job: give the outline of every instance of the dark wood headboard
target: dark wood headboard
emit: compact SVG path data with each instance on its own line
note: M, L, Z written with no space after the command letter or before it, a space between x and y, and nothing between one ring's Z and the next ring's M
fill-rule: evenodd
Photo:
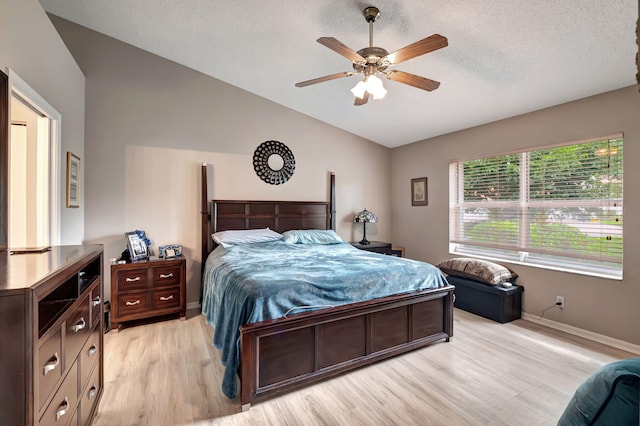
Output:
M301 229L335 229L335 175L330 173L329 201L262 201L234 200L214 200L209 202L207 192L207 165L202 163L202 191L201 195L202 241L201 253L202 271L208 254L215 248L211 235L216 232L227 230L240 230L268 228L281 233L288 230Z
M211 228L213 233L226 230L240 230L268 228L281 233L288 230L301 229L330 229L330 211L328 202L267 201L212 200L211 205L211 220L212 224Z

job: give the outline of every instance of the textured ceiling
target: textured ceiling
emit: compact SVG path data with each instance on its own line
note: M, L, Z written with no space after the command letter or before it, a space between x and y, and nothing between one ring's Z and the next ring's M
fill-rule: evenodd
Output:
M320 120L388 147L398 146L635 84L637 0L381 0L371 3L359 0L179 0L39 0L46 11L174 61ZM369 4L379 7L382 15L374 25L374 45L393 51L436 32L448 38L450 46L397 65L396 69L420 75L441 82L439 89L429 92L384 79L384 84L390 93L384 99L355 108L350 90L360 78L356 75L303 88L293 87L296 82L344 71L351 71L351 62L315 41L320 36L333 36L356 51L368 45L368 26L361 12Z

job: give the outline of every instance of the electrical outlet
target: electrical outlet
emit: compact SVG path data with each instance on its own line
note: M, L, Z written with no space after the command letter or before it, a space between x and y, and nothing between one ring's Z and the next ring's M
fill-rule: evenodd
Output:
M563 296L556 296L556 305L560 307L560 309L563 309L565 306L565 301Z

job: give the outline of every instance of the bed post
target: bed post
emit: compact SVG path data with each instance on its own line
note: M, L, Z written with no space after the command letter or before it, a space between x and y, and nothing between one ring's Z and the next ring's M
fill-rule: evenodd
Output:
M331 172L330 175L330 229L336 231L336 220L335 215L336 211L335 188L335 173Z
M201 284L206 260L207 259L209 243L209 233L210 214L208 204L207 175L207 165L204 161L201 166ZM201 285L200 290L200 303L202 303L203 290Z

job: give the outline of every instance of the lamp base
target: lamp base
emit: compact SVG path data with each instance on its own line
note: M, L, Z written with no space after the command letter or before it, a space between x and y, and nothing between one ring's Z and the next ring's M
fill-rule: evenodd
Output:
M370 241L366 239L362 239L364 240L359 241L359 244L364 245L369 245L370 243Z

